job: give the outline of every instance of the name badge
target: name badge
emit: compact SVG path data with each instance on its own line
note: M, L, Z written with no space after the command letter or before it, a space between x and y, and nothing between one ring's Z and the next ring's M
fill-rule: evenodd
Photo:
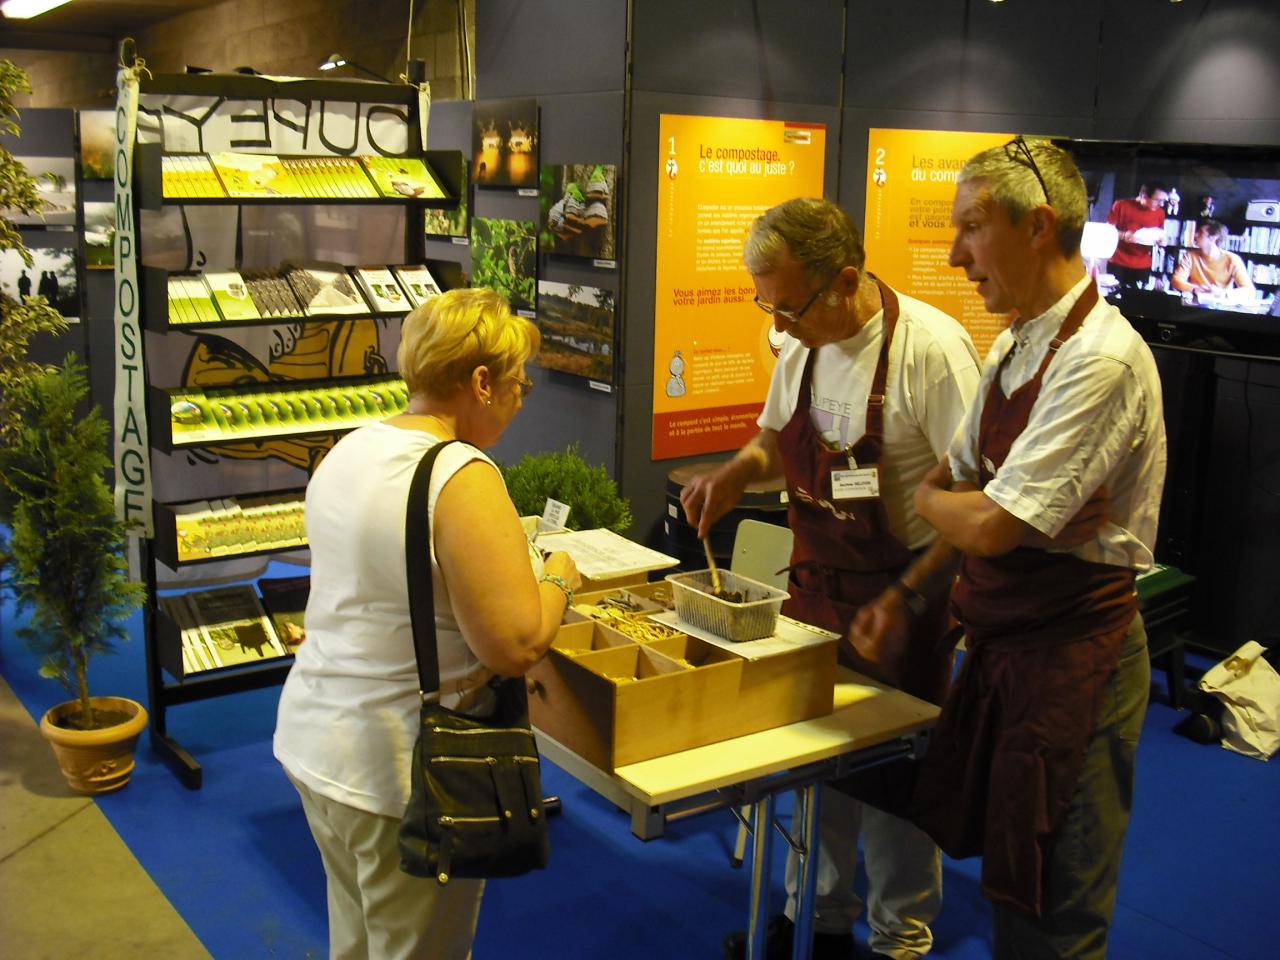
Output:
M879 488L878 469L873 467L859 469L843 470L832 470L831 477L832 496L835 500L879 498Z

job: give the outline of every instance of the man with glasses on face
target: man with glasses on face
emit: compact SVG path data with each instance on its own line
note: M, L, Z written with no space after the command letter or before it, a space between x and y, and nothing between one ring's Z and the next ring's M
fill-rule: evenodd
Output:
M866 271L860 233L840 207L821 199L792 199L769 210L750 227L743 254L757 291L755 302L787 337L774 369L757 436L727 464L690 482L681 494L686 515L701 537L739 501L748 483L785 475L794 542L785 615L846 635L856 616L873 632L910 632L922 642L901 683L907 691L940 703L950 675L951 650L941 648L947 613L940 590L927 605L916 588L925 581L948 579L949 571L937 571L927 549L935 536L913 511L910 498L917 483L941 459L977 387L978 357L969 336L956 321L928 305L898 293ZM859 832L863 838L871 948L879 955L904 960L925 955L933 942L929 926L941 905L940 857L934 844L915 826L827 789L821 803L815 959L855 957L851 929L863 905L853 890ZM788 861L789 913L770 922L767 957L791 957L796 859ZM744 956L745 936L733 933L724 944L728 958ZM851 667L866 668L849 647L841 652Z
M993 904L994 958L1104 958L1133 788L1135 754L1148 695L1149 663L1134 587L1135 573L1150 568L1167 453L1160 384L1151 351L1117 309L1101 298L1081 259L1079 244L1087 212L1085 184L1071 157L1052 143L1018 140L974 156L960 172L953 210L955 233L949 261L973 281L989 312L1012 317L988 354L976 400L945 457L914 494L917 511L963 556L951 603L967 637L965 661L943 709L915 785L912 815L952 856L982 855L982 891ZM893 654L868 639L854 637L856 647L891 674Z

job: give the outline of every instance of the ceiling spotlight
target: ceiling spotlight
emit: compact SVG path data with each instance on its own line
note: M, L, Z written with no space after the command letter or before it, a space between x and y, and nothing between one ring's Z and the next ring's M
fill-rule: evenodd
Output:
M346 66L363 72L383 82L390 83L388 78L346 57L342 54L335 51L327 60L320 64L318 69L322 71L331 71L337 68Z
M70 2L70 0L5 0L0 6L0 12L8 19L30 19Z

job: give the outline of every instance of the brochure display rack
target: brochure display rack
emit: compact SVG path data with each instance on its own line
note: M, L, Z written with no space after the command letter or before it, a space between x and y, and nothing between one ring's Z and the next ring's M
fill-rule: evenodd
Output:
M157 77L143 82L133 186L141 261L140 312L146 335L146 417L154 467L153 536L143 544L142 566L152 600L144 610L151 742L189 788L201 786L202 766L169 732L168 707L281 683L304 636L301 621L307 578L261 579L267 555L306 549L303 496L309 474L341 434L406 408L408 393L391 364L403 314L441 287L423 264L423 210L457 205L420 151L417 90L413 86L345 81L275 81L253 76ZM204 111L198 140L164 125L175 110ZM186 235L185 257L155 253L177 219ZM241 564L223 577L216 564ZM388 222L403 231L388 240Z

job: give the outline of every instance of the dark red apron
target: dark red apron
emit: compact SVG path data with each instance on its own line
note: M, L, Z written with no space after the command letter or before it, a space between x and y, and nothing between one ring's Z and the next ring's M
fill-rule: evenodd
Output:
M1073 796L1084 755L1118 661L1121 644L1137 611L1132 569L1085 561L1071 554L1021 547L997 557L965 556L952 598L954 611L965 630L968 652L919 772L913 816L952 857L983 855L983 889L988 899L1039 916L1045 856ZM1035 376L1006 398L999 377L1012 352L1005 355L990 385L979 426L980 486L988 484L1029 421L1047 366L1098 300L1096 287L1090 284L1068 313Z
M876 278L883 302L882 344L868 398L864 435L844 450L832 450L815 429L810 415L812 372L816 350L810 350L803 372L795 412L778 436L789 496L789 522L795 536L784 615L845 635L859 607L881 594L914 559L914 554L891 533L881 498L835 500L832 494L831 474L834 469L849 469L851 457L859 469L880 465L883 442L883 412L890 346L900 312L895 292ZM948 613L944 604L938 604L913 625L912 653L904 669L903 690L939 703L951 673L951 650L941 651L938 643L946 631ZM869 671L845 643L840 648L841 661L856 670Z

